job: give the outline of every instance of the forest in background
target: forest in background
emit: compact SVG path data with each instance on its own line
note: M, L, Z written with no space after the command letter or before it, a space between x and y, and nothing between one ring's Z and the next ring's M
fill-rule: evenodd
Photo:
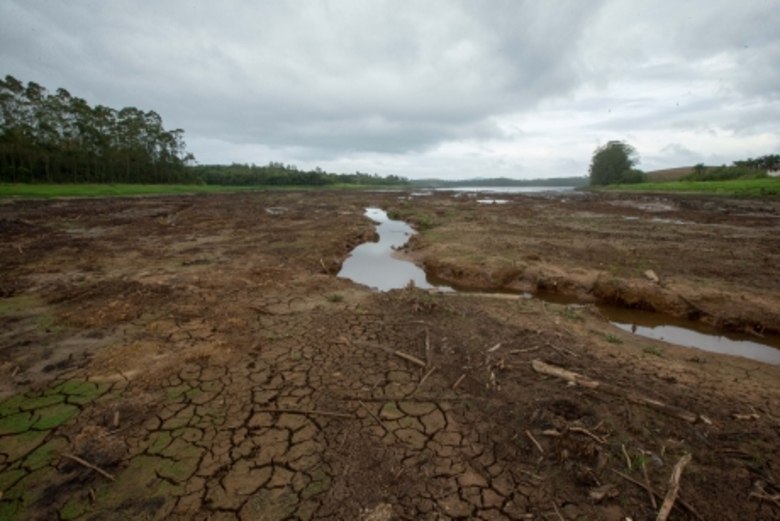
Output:
M401 185L409 182L405 178L357 172L350 174L327 173L319 168L311 171L300 170L294 166L271 162L264 166L235 164L229 165L196 165L194 156L187 152L182 129L166 130L160 115L154 111L144 111L134 107L116 109L101 105L92 105L61 87L51 94L45 87L31 81L26 84L8 74L0 83L0 183L100 183L197 184L245 186L322 186L347 184L354 185Z

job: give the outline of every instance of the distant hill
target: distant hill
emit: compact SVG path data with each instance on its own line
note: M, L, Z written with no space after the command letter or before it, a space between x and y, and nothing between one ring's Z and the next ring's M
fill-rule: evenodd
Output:
M508 187L515 186L519 187L530 186L553 187L561 187L565 186L582 187L587 185L589 181L587 176L577 177L554 178L542 179L522 180L506 178L479 178L459 180L425 179L411 181L412 186L429 188L450 187Z

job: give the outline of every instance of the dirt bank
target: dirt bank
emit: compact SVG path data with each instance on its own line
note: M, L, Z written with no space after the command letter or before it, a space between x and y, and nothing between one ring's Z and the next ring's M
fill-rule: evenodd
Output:
M567 306L517 298L429 294L412 288L379 294L333 276L348 250L374 233L362 210L370 205L397 211L417 222L423 231L410 251L447 280L479 287L552 290L690 315L731 326L777 331L778 204L715 199L519 198L506 205L487 206L445 195L404 201L395 193L271 193L147 198L3 202L0 211L0 519L615 519L655 519L674 465L689 453L671 519L777 519L780 368L642 339L614 328L591 306ZM578 384L538 371L550 365L583 375ZM651 268L661 283L643 278Z

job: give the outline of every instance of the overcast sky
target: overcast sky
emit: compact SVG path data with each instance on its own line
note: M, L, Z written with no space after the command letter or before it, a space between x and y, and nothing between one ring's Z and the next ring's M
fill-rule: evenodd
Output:
M780 151L780 0L426 1L283 1L4 0L0 1L0 74L35 81L53 91L60 86L92 103L120 108L128 105L159 112L167 128L184 128L188 148L200 163L264 163L275 161L339 172L361 171L419 177L459 178L501 176L530 179L586 174L594 148L612 139L625 140L638 150L644 170L703 163L716 164Z

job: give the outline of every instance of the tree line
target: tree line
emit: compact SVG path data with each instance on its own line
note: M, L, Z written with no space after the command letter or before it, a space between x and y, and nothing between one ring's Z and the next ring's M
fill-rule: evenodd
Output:
M363 173L358 171L353 174L339 174L325 172L319 167L309 171L299 170L296 166L275 162L271 162L264 166L243 164L219 165L200 165L188 167L187 171L200 182L207 184L245 186L324 186L341 184L383 186L409 184L408 179L396 175L380 176L376 174Z
M590 177L590 184L594 186L643 182L647 177L642 171L635 168L639 161L638 152L630 145L621 141L610 141L594 151L589 171ZM687 181L707 181L743 179L753 179L767 177L767 170L780 170L780 154L771 154L755 158L734 161L731 166L708 167L701 163L694 166L691 173L680 179Z
M0 83L0 182L27 182L164 183L193 181L184 165L195 158L186 152L183 129L166 130L158 113L127 106L119 110L101 105L92 106L83 99L72 95L64 88L58 88L54 94L32 80L26 84L8 74Z
M272 162L265 166L233 164L229 165L195 165L194 156L186 151L183 129L166 130L158 113L127 106L119 110L101 105L95 106L61 88L52 93L42 86L32 81L25 84L8 74L0 83L0 182L31 183L191 183L222 185L294 185L322 186L340 184L381 185L399 185L408 183L407 179L393 175L382 177L369 173L340 174L328 173L319 168L311 171L298 170L295 166Z

